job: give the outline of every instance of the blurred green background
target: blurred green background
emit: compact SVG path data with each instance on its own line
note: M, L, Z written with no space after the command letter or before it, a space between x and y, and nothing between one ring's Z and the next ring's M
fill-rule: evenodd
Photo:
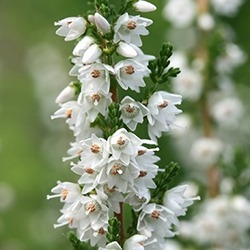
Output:
M57 108L53 101L61 89L68 84L71 80L68 76L70 65L67 59L73 48L73 43L66 43L55 34L54 22L68 16L73 16L86 12L86 0L63 1L33 0L20 1L16 0L0 0L0 122L0 250L42 250L47 249L54 250L62 248L66 250L71 248L65 236L66 229L53 229L53 224L59 216L60 203L56 200L46 201L46 194L50 193L50 189L55 185L57 180L76 180L75 176L69 172L69 163L61 163L61 157L64 156L72 137L62 120L51 121L50 116ZM144 50L147 54L157 54L162 43L165 39L166 23L162 18L161 12L164 1L160 0L154 0L154 4L158 6L158 11L143 16L154 19L154 23L150 28L151 35L143 39L145 43ZM230 21L237 34L237 43L250 55L250 17L249 13L250 7L250 1L245 1L237 17ZM250 78L249 62L237 71L236 78L239 84L246 87ZM168 154L167 163L175 157L173 152Z

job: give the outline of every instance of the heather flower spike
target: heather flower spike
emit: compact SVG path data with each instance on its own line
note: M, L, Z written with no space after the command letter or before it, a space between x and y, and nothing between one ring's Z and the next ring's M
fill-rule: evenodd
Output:
M169 77L175 77L180 71L176 68L168 68L169 62L172 52L172 45L164 43L158 59L151 55L144 54L141 48L143 44L141 36L149 35L147 28L153 21L139 15L130 15L128 11L148 12L156 10L156 6L146 1L126 1L120 6L120 10L115 10L108 0L96 0L94 9L88 11L88 18L78 17L69 17L55 23L60 28L55 32L60 36L64 36L66 41L77 40L72 52L71 62L73 66L69 73L77 79L62 90L56 100L60 107L51 118L64 118L75 139L70 144L67 157L62 160L70 160L71 169L79 178L74 182L58 182L56 187L52 188L52 195L47 195L48 199L59 197L62 204L61 215L54 226L58 227L66 225L75 232L69 234L69 239L76 249L89 249L110 250L138 250L161 249L166 237L175 236L172 227L178 224L178 216L185 214L187 208L198 197L187 199L182 196L185 188L170 189L164 204L164 194L171 179L166 179L161 175L174 177L177 173L177 164L172 167L172 163L164 169L159 167L156 163L161 159L155 154L161 149L157 144L157 139L161 137L162 133L170 130L175 124L176 116L182 111L175 106L181 105L181 96L163 91ZM123 224L124 211L123 207L126 202L130 206L135 221L129 228L125 228ZM141 139L137 133L137 128L143 124L148 125L148 139ZM120 101L119 96L120 88L137 92L136 99L127 95ZM166 181L163 186L157 184ZM148 77L150 81L144 81Z

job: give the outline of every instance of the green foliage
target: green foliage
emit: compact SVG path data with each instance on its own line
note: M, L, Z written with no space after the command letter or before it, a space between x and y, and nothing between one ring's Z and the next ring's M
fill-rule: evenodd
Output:
M180 167L177 163L171 162L170 164L165 167L165 171L159 172L154 181L155 181L157 187L153 190L151 190L151 197L153 197L152 201L156 203L162 203L163 197L165 192L167 191L169 183L177 176L179 171Z
M81 242L77 237L73 231L70 231L67 236L69 240L74 248L74 250L97 250L97 248L95 247L91 247L88 243L84 242Z
M104 138L107 138L114 133L114 132L123 127L123 123L121 119L120 120L121 112L119 109L119 104L114 102L110 104L108 108L108 116L106 119L103 115L99 114L96 119L92 124L92 127L97 126L102 130L104 134Z
M143 103L146 104L151 95L158 90L159 86L165 83L168 83L170 77L175 77L180 73L180 69L178 68L174 68L172 67L168 68L170 63L170 57L172 56L173 46L169 43L163 43L161 49L159 53L159 57L154 60L150 61L148 67L151 71L150 76L152 83L153 84L148 84L148 85L145 89L144 95L144 99Z
M137 228L138 215L132 208L131 210L131 214L132 220L131 224L128 228L127 230L128 238L131 236L136 234L137 232L136 228Z
M115 217L113 217L109 219L108 233L107 233L106 237L108 241L108 242L112 242L115 241L119 242L120 238L120 221Z

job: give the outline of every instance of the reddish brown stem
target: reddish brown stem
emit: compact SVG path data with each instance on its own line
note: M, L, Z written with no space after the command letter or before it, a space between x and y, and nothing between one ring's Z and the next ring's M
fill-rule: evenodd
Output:
M120 213L118 214L119 213L114 213L115 217L117 218L120 223L120 242L123 243L125 238L124 231L124 227L123 212L124 214L123 208L123 204L124 203L120 202Z

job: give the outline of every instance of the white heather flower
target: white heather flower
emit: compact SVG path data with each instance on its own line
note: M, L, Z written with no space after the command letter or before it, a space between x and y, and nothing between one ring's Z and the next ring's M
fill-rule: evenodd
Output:
M124 198L121 192L115 187L109 188L107 184L103 184L105 185L100 185L95 189L97 194L101 199L105 203L107 203L109 208L116 213L120 214L120 202L124 202Z
M215 24L215 21L212 15L208 13L202 13L204 14L199 15L197 21L199 27L203 30L208 31L214 28Z
M111 28L109 23L103 16L98 13L95 13L94 16L94 24L96 25L97 29L101 34L105 34L110 32Z
M119 17L116 24L114 28L115 33L114 38L114 42L116 43L122 40L123 40L127 43L132 43L138 46L142 46L142 42L140 36L141 35L148 35L149 33L146 27L152 24L152 20L138 16L129 16L128 13L125 13Z
M156 10L157 9L155 5L154 5L149 2L143 0L139 0L133 4L133 6L137 11L142 12L151 12Z
M126 165L121 161L119 160L115 160L111 157L108 164L106 169L103 168L100 179L100 183L107 179L107 184L110 189L114 188L114 187L120 192L125 193L127 192L129 187L133 186L134 180L134 179L138 177L139 173L139 169L134 165L136 164L130 163Z
M51 116L51 119L61 118L65 118L67 119L66 122L69 125L70 129L73 129L76 123L79 111L80 111L81 107L76 101L69 101L67 102L62 104L60 109L55 112L54 115Z
M145 106L138 102L137 102L130 97L128 96L127 96L123 98L120 105L121 117L123 121L129 129L133 131L136 129L137 123L142 123L144 119L142 118L147 115L148 111L148 110Z
M121 246L115 241L113 242L112 242L108 244L103 248L104 247L99 247L98 250L122 250Z
M193 21L195 17L196 13L196 3L192 0L169 0L165 6L163 10L163 15L167 20L171 22L173 26L180 27L188 27Z
M89 121L92 122L94 121L99 113L105 116L107 112L107 108L112 101L111 96L112 94L110 93L106 94L106 95L100 92L95 92L90 88L89 92L81 93L80 94L78 100L78 101L82 106L83 110L87 113Z
M192 146L191 145L190 154L192 159L198 164L207 167L213 165L218 161L221 156L223 150L223 146L222 142L218 139L214 138L207 138L203 137L205 138L200 138L194 142Z
M94 134L93 133L91 137L80 142L82 150L81 154L80 155L80 159L81 163L87 166L94 168L94 169L99 168L106 164L108 159L109 155L107 148L107 142L104 138L99 138Z
M232 43L228 43L225 48L225 52L219 57L218 58L216 62L216 69L221 73L231 73L233 69L234 69L240 65L240 64L244 63L246 59L246 55L245 54L240 48L238 45Z
M47 199L55 198L56 197L60 197L60 201L63 202L69 203L73 203L78 199L81 197L81 190L78 184L73 183L69 182L64 182L58 181L57 184L57 186L52 189L51 192L56 194L52 195L47 195Z
M147 239L147 237L143 235L135 234L137 235L134 235L129 238L124 242L124 247L123 245L124 250L144 250L144 243Z
M98 63L94 63L94 64L82 66L79 70L79 74L78 78L82 84L82 87L81 91L84 92L88 92L90 87L91 86L95 92L99 92L100 91L104 93L104 94L108 94L110 89L110 73L112 74L114 73L114 69L110 66L105 64Z
M129 44L123 42L119 42L117 50L116 50L118 54L119 54L125 57L132 58L137 56L137 53L135 49Z
M64 103L71 100L75 95L75 89L73 85L71 84L70 84L66 87L65 87L57 97L55 101L55 102L59 104L60 103Z
M186 197L185 193L188 186L186 185L179 185L181 186L177 186L169 190L165 193L163 202L164 206L168 208L172 211L174 212L174 213L177 217L186 215L185 214L188 206L192 205L195 200L200 200L200 198L199 196L191 198Z
M80 228L83 230L88 228L88 226L92 226L90 227L95 231L99 230L101 228L105 228L108 224L109 215L108 214L109 210L108 207L103 204L100 198L96 195L90 195L88 196L82 196L80 201L83 207L81 214L82 217L80 223Z
M139 87L145 87L145 83L143 79L144 77L148 76L150 71L147 67L140 63L135 60L129 59L127 60L119 61L114 67L116 79L121 87L126 90L129 88L139 93L140 89Z
M151 139L152 140L156 141L156 137L160 137L162 132L165 132L170 130L175 123L177 114L181 113L181 110L177 109L175 105L177 105L181 103L181 96L179 95L173 94L163 91L157 91L149 98L147 108L149 109L149 113L147 117L149 122L148 127L148 132Z
M172 86L174 91L175 92L181 95L185 98L189 100L194 101L198 100L201 94L203 84L201 75L197 70L190 68L185 67L181 72L176 79L175 77L172 82L173 82Z
M224 127L233 127L238 125L240 120L243 116L244 112L244 108L242 103L241 100L236 97L228 97L221 100L214 104L212 108L212 115L218 124Z
M164 206L153 203L150 203L143 207L143 208L139 216L137 225L137 229L139 233L146 236L150 238L151 237L153 233L158 235L160 237L164 238L168 237L172 237L174 234L171 230L172 223L177 224L175 217L173 212Z
M142 144L142 140L132 133L123 128L121 128L108 138L108 149L109 151L112 155L115 160L119 160L125 164L126 165L128 165L130 161L131 157L137 156L136 155L138 146Z
M243 2L243 0L212 0L211 3L216 12L219 14L227 16L232 16L236 14L240 6Z
M102 51L97 44L92 44L85 52L83 55L82 59L82 63L85 64L90 64L96 62L102 54Z
M71 62L73 65L73 66L69 72L69 75L72 76L77 76L79 75L79 71L78 73L79 69L83 66L82 59L82 57L80 56L76 56L78 57L73 57L71 61ZM84 54L84 51L83 52Z
M66 18L54 23L55 26L61 26L56 32L57 35L66 37L65 38L65 41L69 41L74 40L81 36L81 35L85 33L87 23L85 19L81 17L68 17Z
M90 45L94 43L96 41L91 37L86 35L86 36L83 37L77 44L73 50L72 54L75 56L83 56L84 52L90 47Z

